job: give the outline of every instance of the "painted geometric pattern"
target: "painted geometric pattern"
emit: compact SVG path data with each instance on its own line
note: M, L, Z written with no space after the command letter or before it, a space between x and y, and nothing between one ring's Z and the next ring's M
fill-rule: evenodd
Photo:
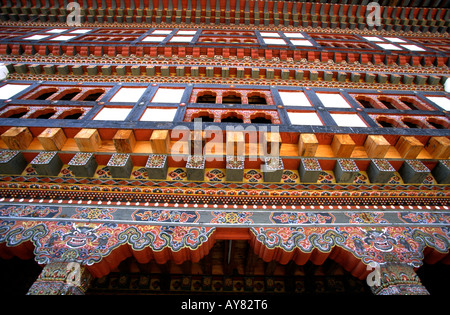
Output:
M226 182L226 169L210 168L206 168L204 182ZM258 169L244 169L243 183L264 183L263 172ZM186 169L182 167L169 167L166 180L173 181L188 181L187 176ZM296 184L301 183L301 179L297 170L284 170L280 183L287 183ZM336 182L333 171L325 170L327 171L321 171L317 183L320 184L335 184ZM98 166L93 178L106 179L113 179L109 171L108 166ZM134 167L129 180L138 179L148 179L145 167ZM366 171L360 171L358 175L353 182L355 184L370 184ZM75 177L68 165L64 165L59 173L59 177ZM398 172L394 172L394 176L386 183L390 184L405 184ZM22 173L23 176L38 175L31 165L28 165ZM429 174L422 183L426 185L435 185L437 183L433 176Z

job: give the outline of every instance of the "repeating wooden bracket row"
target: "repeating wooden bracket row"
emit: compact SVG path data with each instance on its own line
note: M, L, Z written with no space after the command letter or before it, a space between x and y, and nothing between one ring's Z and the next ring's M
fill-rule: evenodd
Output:
M359 72L338 70L334 71L315 69L304 70L297 68L261 68L237 66L194 66L174 65L170 66L154 65L136 65L132 66L120 65L58 65L50 64L46 65L20 63L16 64L6 64L11 73L37 75L66 76L70 75L88 78L90 77L107 78L114 75L132 77L189 77L249 79L311 81L317 81L341 83L349 82L353 83L405 85L429 85L436 86L442 83L447 79L447 75L438 75L422 73L418 74L408 73L376 73L363 71Z
M367 14L369 0L359 1L353 1L349 5L347 1L334 4L297 1L290 2L286 1L210 0L202 1L189 0L185 1L175 0L141 1L135 0L125 5L125 1L104 1L100 3L93 1L91 7L86 0L82 2L80 11L82 23L113 23L146 24L153 23L222 24L280 26L325 27L347 29L363 29L368 28L365 18ZM445 9L446 1L441 4L442 8L405 7L395 7L391 1L380 8L381 22L375 29L382 30L425 32L447 32L449 25L449 10ZM64 7L65 1L54 1L52 8L49 1L42 5L39 1L35 6L28 2L24 5L20 5L13 1L7 1L1 8L0 19L4 21L21 21L26 22L32 20L43 22L54 22L65 23L70 12Z
M427 52L383 51L383 49L357 49L320 47L310 47L299 49L284 45L280 46L253 45L249 46L212 47L201 42L191 45L166 45L150 44L142 45L138 43L131 43L127 45L116 45L104 42L98 42L95 46L81 45L74 43L57 44L45 42L32 43L12 38L6 42L0 43L0 54L10 55L37 56L76 56L86 57L91 56L101 57L106 56L110 57L129 56L157 58L163 56L167 58L174 56L181 58L188 56L195 58L202 56L213 58L221 57L226 59L233 57L240 59L249 58L256 60L263 58L271 62L275 57L284 62L290 59L294 61L307 60L311 62L315 61L340 63L344 62L351 64L357 62L364 65L372 64L376 65L413 66L434 66L439 67L450 66L449 58L447 53L429 48ZM70 65L59 65L66 68L66 72L72 71L86 73L91 65L82 66ZM35 68L37 72L51 71L51 69ZM54 69L54 73L64 71L64 68ZM104 66L103 72L107 71L108 67ZM125 69L130 73L130 65ZM102 72L99 65L97 72Z
M424 137L420 139L414 136L398 136L368 135L361 141L361 135L341 134L320 135L304 133L298 135L298 140L290 140L297 137L291 133L266 132L262 136L262 142L266 147L266 153L276 156L327 157L332 158L389 158L412 159L423 157L430 159L448 159L450 155L450 138L442 136ZM28 127L11 127L0 135L5 149L20 150L30 150L100 152L171 154L172 146L178 141L184 140L171 138L171 130L153 130L148 138L136 137L134 130L116 130L109 139L103 139L97 129L82 129L76 132L71 139L65 133L64 128L47 128L39 133L35 138ZM227 155L247 155L250 147L260 138L247 136L241 131L227 131L223 140L223 146L226 151ZM206 144L214 138L203 132L197 135L191 130L191 136L184 138L193 143L189 147L197 152L207 153ZM290 139L283 142L283 138Z

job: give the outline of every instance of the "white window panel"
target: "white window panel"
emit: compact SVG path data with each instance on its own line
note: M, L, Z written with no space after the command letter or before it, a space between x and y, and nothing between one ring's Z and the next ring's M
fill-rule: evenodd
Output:
M446 97L432 97L430 96L426 98L433 102L439 106L443 109L449 111L450 111L450 99L449 99Z
M280 37L280 35L278 33L274 32L260 32L261 36L266 37Z
M52 41L66 41L76 37L76 36L65 35L61 35L54 38L49 39Z
M293 125L315 125L322 126L323 124L319 117L316 113L310 112L312 113L292 112L287 112L288 116L290 120Z
M285 31L284 35L289 38L304 38L303 34L299 33L286 33Z
M91 31L91 29L76 29L78 30L74 30L68 33L72 34L83 34L87 33Z
M43 39L48 37L50 35L34 35L29 37L23 38L26 40L38 40Z
M173 31L171 30L155 30L151 33L153 34L157 34L160 35L165 34L169 34Z
M68 29L53 29L46 31L46 33L61 33L67 30Z
M197 31L193 30L181 30L177 32L177 35L195 35Z
M151 108L147 108L144 113L140 119L140 121L173 121L174 118L176 113L177 109L165 109Z
M194 37L192 36L173 36L170 40L170 42L190 42L192 41Z
M167 36L149 36L145 37L142 41L143 42L159 42L163 41L166 37Z
M390 41L393 42L402 43L406 43L406 41L402 39L395 37L384 37L385 39Z
M0 88L0 99L8 99L29 87L31 85L27 84L6 84Z
M392 44L384 44L378 43L375 45L377 45L384 49L389 50L401 50L403 49L399 47Z
M127 88L121 87L118 91L113 97L110 101L111 102L129 102L134 103L138 101L143 94L145 92L146 88Z
M339 94L333 93L316 93L316 94L325 107L346 108L351 108L351 107L347 101Z
M280 98L281 96L282 101L285 106L312 106L305 94L302 92L279 92Z
M290 40L293 45L298 46L313 46L313 44L308 40L307 40L292 39Z
M271 38L263 38L263 42L264 40L265 44L280 45L286 45L286 43L283 39Z
M416 45L408 44L400 44L401 47L402 45L402 47L407 49L411 51L426 51L426 50Z
M371 36L363 36L363 38L365 38L367 40L377 42L384 42L384 40L377 37Z
M152 100L151 102L156 103L179 103L184 93L184 89L168 88L159 88Z
M363 120L356 114L330 114L338 126L347 127L367 127L367 126Z
M103 108L94 118L93 120L106 120L117 121L121 121L125 120L128 115L132 109L133 108Z

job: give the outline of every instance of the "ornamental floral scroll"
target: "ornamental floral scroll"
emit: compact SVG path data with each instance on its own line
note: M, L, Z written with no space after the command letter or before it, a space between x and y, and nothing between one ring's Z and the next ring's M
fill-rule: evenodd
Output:
M34 221L0 221L0 243L6 243L10 248L31 240L34 245L34 252L36 261L41 264L47 264L52 261L74 261L84 265L92 265L99 262L117 248L123 245L128 245L135 251L141 251L145 249L150 249L155 252L159 252L168 249L173 252L177 252L186 249L194 251L206 243L213 232L215 228L199 227L172 226L130 225L107 223L100 224L63 221L48 221L44 222Z
M450 249L450 227L382 227L378 228L345 226L347 227L316 227L312 228L294 227L267 227L251 228L253 239L253 247L256 243L260 243L270 250L274 250L272 254L276 258L276 250L282 249L287 252L298 250L304 253L312 253L314 249L324 253L330 253L334 247L339 247L351 253L357 258L361 259L363 263L368 264L372 262L380 263L393 262L407 264L417 267L421 266L424 257L423 252L426 247L430 247L440 253L448 253Z

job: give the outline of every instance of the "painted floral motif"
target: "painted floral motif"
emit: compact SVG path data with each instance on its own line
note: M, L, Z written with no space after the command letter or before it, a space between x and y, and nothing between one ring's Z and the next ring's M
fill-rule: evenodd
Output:
M244 159L246 159L242 156L226 156L226 168L229 169L244 169Z
M208 170L205 175L207 180L209 181L216 182L220 182L224 180L226 176L224 172L222 170L218 169L210 169L212 170Z
M52 218L57 216L61 211L60 207L52 206L45 206L23 205L2 205L0 208L0 216L11 217L22 217L45 218Z
M352 223L362 223L367 224L384 223L388 223L383 217L384 214L381 212L344 212L344 214L350 218L349 222Z
M165 155L150 155L148 159L145 167L152 168L163 168L167 159L167 156Z
M188 159L186 166L188 168L194 168L199 169L204 168L205 159L204 156L196 155L191 155L193 156L189 156Z
M414 170L414 171L419 172L430 172L430 171L421 161L417 160L406 160L405 162L409 164Z
M259 171L254 169L250 169L244 173L244 179L251 183L260 182L258 181L262 180L263 176Z
M111 215L118 209L116 208L98 208L83 207L75 209L76 213L72 218L75 219L87 219L91 220L94 219L109 220L113 220L113 216Z
M297 172L295 171L288 170L284 170L282 175L282 179L281 179L283 183L298 183L299 181L299 176Z
M404 222L409 223L417 223L426 224L441 223L445 223L450 224L450 213L438 213L418 212L400 212L398 215L400 219Z
M168 174L169 179L175 181L182 181L186 179L187 178L187 174L184 168L176 168L169 171Z
M85 165L90 159L93 155L93 153L89 153L82 152L75 154L75 156L69 161L68 165Z
M130 156L129 154L113 154L107 165L108 166L125 166Z
M322 170L320 165L317 159L309 158L304 158L306 159L301 159L301 161L305 169L305 170L312 171L320 171Z
M297 212L275 212L270 216L270 220L274 223L281 224L320 224L333 223L335 219L331 213L319 213Z
M40 222L18 221L0 221L0 242L6 242L8 246L16 246L31 239L35 247L34 253L37 262L43 264L56 260L68 260L77 262L81 264L90 265L100 261L118 247L127 244L134 250L142 250L148 247L154 251L159 252L166 248L175 252L184 248L195 250L207 241L215 229L210 227L168 226L156 226L146 225L132 226L109 223L99 224L76 223L68 221L64 222L50 221L44 223Z
M212 214L214 218L211 221L211 223L220 224L251 224L254 222L251 218L253 214L252 212L236 212L218 211L214 211L210 214Z
M132 217L137 221L161 222L182 223L195 223L199 218L199 214L195 211L181 211L159 210L138 210L132 213Z
M389 162L385 159L372 159L372 161L377 168L382 171L395 171L395 170Z
M338 163L339 163L343 171L359 171L358 166L357 168L356 164L353 160L349 159L338 159Z
M6 163L8 162L17 155L20 151L8 150L4 150L0 151L0 163Z
M31 162L31 164L48 164L54 157L57 153L58 152L40 152Z
M265 163L266 169L271 170L279 170L283 169L283 162L281 158L275 157L268 157L270 158L265 158Z

